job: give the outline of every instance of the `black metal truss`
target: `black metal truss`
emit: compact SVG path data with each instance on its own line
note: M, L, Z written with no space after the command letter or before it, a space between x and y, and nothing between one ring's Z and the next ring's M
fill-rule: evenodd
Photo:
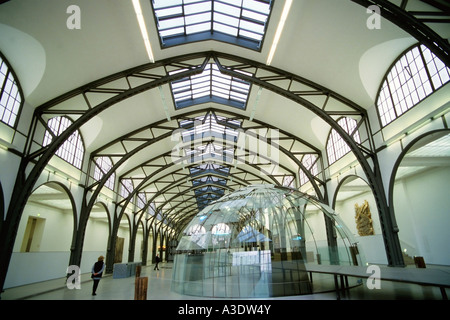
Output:
M439 0L420 0L431 6L430 10L422 11L417 11L407 10L408 0L402 0L399 6L392 1L386 0L350 0L367 8L373 5L379 6L381 16L395 24L425 45L440 59L448 66L450 66L450 45L447 39L439 35L437 31L433 30L433 25L438 24L450 24L450 6L448 2Z
M191 191L203 186L203 183L196 186L190 185L190 175L182 172L182 171L186 170L169 163L160 167L150 175L144 178L139 178L140 182L132 192L125 198L119 202L117 204L123 208L123 212L127 206L138 193L142 192L151 185L159 183L169 184L154 193L149 193L153 196L149 199L148 199L143 207L132 213L137 214L145 212L158 196L170 193L170 189L182 187L190 189ZM235 173L230 173L227 177L216 175L216 176L228 181L232 181L239 185L248 185L255 181L270 183L274 183L274 181L267 178L258 177L255 173L250 172L242 167L236 168L239 172ZM162 176L152 181L150 180L155 176L169 169L174 169L173 171L167 172ZM195 179L213 175L209 171L195 176ZM248 180L235 176L242 173L253 178L254 179ZM224 185L219 185L215 184L216 187L224 189L233 190L234 188ZM158 158L162 158L168 156L168 153L157 157ZM166 181L167 176L171 178ZM256 168L253 164L248 165L253 166ZM190 166L196 166L194 164Z
M210 172L204 172L193 177L189 174L183 173L187 169L194 167L199 164L193 164L184 168L181 168L172 162L168 161L166 165L154 166L159 168L145 178L141 177L135 180L140 181L128 196L118 203L121 208L119 216L123 215L128 205L141 191L147 189L150 185L163 184L167 184L167 186L153 194L151 198L146 200L146 205L132 213L140 216L147 211L148 207L153 203L158 196L166 196L174 194L177 196L171 198L170 203L175 203L177 198L187 192L191 192L206 186L212 186L218 189L234 190L239 186L243 186L255 183L265 183L280 184L273 176L267 175L258 176L255 172L251 172L245 169L246 166L251 167L256 171L261 169L255 163L247 163L243 166L235 167L238 172L230 173L226 176L219 175L215 175ZM205 183L192 186L189 179L198 179L206 176L215 176L234 183L234 186L229 184L225 185ZM166 212L163 209L168 202L166 200L163 204L157 203L156 211L162 213L163 217L167 218L170 212L174 207L172 206L170 211ZM189 210L188 206L175 212L174 215L179 216L184 216L184 211ZM170 157L170 153L166 153L150 160L148 165L158 158ZM173 170L164 174L153 181L150 180L155 176L163 173L171 168ZM238 174L246 174L246 180L236 176ZM173 192L172 189L178 189L182 187L184 191L177 191ZM134 169L124 175L124 177L136 170ZM223 164L230 168L234 166ZM196 205L195 201L192 205Z
M134 151L126 147L128 141L143 143L150 141L150 145L159 141L153 134L146 138L141 137L143 131L149 132L153 129L157 129L161 132L164 132L165 138L174 131L175 125L170 126L159 122L134 131L128 135L123 136L100 148L91 154L91 159L102 156L113 156L119 159L124 157L129 158L134 155ZM170 152L166 152L143 163L123 174L119 179L133 179L136 174L138 177L133 184L135 186L126 199L117 203L125 208L140 191L148 187L148 180L167 169L177 165L170 157ZM311 174L295 156L293 152L271 142L285 154L303 170L319 192L317 192L318 198L324 201L319 188L324 186L324 183ZM314 147L301 140L282 131L283 137L280 138L292 140L291 145L295 142L305 144L315 152L320 153ZM225 115L234 119L244 119L239 114L229 113L213 109L208 109L205 114L212 113L215 115L220 112L221 116ZM178 117L173 122L180 119L189 119L194 115L204 115L206 111L198 111L183 114ZM270 128L270 125L260 122L256 123L251 122L252 128ZM117 153L117 148L113 154L109 154L109 149L116 145L123 147L123 153ZM92 187L101 188L102 182L95 181L91 184L87 183L89 191ZM255 164L242 161L238 163L252 167L256 170L262 170ZM265 182L276 184L280 184L273 175L267 174L270 179ZM104 182L114 172L116 165L102 179ZM176 175L181 176L185 179L191 176L188 174L184 174L176 170ZM146 169L151 168L155 171L150 175L146 175ZM166 175L151 183L159 183L168 175ZM225 120L221 125L230 126ZM148 201L145 208L145 211L151 201ZM295 176L295 172L290 172L291 176ZM286 172L291 171L287 168L283 168ZM120 211L119 217L123 214L123 210ZM320 182L320 186L317 185L316 180ZM134 138L140 135L139 139Z
M148 64L127 70L90 83L51 100L35 109L20 167L10 202L15 204L9 206L1 236L2 240L1 256L3 263L8 264L23 209L37 180L47 164L61 145L76 131L94 117L115 104L141 93L169 83L173 81L201 73L207 64L212 60L216 63L221 72L244 80L292 100L317 115L341 135L352 151L365 173L375 196L385 236L389 247L395 246L395 239L388 238L396 231L392 228L378 165L373 152L373 143L370 136L365 146L356 143L353 139L334 119L335 115L356 117L369 128L366 111L351 101L328 89L296 75L253 61L239 57L215 52L203 52L166 59L153 64ZM75 120L73 124L44 148L40 142L48 119L58 115L72 115ZM87 209L92 208L101 188L97 188L90 193L86 189L80 220L79 229L85 228L89 214ZM85 230L81 230L76 238L74 261L81 259L81 249ZM176 127L170 127L167 133L143 143L132 152L136 152L155 142L169 136ZM398 265L397 249L393 256L388 248L388 260ZM328 110L331 101L337 101L342 110ZM324 98L319 106L307 98L312 96ZM115 162L115 170L127 159L127 156ZM249 69L253 70L251 78L239 71ZM107 179L107 174L97 183L103 186ZM185 71L169 74L169 70L181 70ZM370 163L366 157L372 158Z

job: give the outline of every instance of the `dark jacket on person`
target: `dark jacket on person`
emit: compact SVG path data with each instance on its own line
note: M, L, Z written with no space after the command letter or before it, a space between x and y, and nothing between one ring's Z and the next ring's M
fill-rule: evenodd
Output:
M105 265L104 261L97 261L93 266L91 271L92 273L92 278L96 280L100 280L102 278L102 274L104 270L105 266ZM94 273L97 273L97 275L94 275Z

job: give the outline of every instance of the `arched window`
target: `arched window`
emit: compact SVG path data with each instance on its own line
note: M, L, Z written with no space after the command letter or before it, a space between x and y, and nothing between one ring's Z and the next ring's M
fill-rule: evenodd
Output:
M106 173L110 171L113 166L112 162L110 158L111 157L100 157L95 160L94 178L96 181L101 180ZM115 173L112 173L108 179L105 183L105 186L111 190L114 190Z
M378 113L382 126L384 127L438 89L450 80L450 69L424 45L417 45L400 56L400 57L389 70L383 81L376 100Z
M328 138L327 147L327 152L329 166L335 162L341 158L349 152L350 152L350 148L336 130L332 129ZM352 135L354 140L358 143L360 143L360 139L359 132L355 129L357 128L357 124L356 120L346 117L338 119L338 123L348 134Z
M16 121L19 115L23 103L23 98L21 90L13 71L2 54L0 52L0 121L12 127L16 126Z
M307 154L302 157L302 163L306 169L308 169L313 176L314 174L314 176L318 174L317 161L318 157L315 155L311 154ZM308 176L302 171L304 170L299 170L300 184L301 185L302 185L306 184L309 180Z
M131 179L122 179L120 183L120 194L123 198L127 198L131 193L134 189L133 183ZM130 199L131 202L133 202L133 199Z
M84 154L84 146L82 141L81 136L77 129L63 144L57 151L56 155L63 159L77 168L81 170ZM48 145L52 142L53 136L58 136L68 128L72 123L70 119L66 117L55 117L50 119L47 124L49 129L51 130L52 134L47 130L45 133L43 144L44 147Z

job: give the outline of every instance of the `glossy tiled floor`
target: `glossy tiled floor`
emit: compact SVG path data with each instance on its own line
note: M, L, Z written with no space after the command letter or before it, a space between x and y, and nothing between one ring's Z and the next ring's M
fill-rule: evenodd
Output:
M105 276L100 282L96 296L91 296L92 284L89 274L82 274L81 289L68 289L64 279L59 279L13 288L6 289L1 296L2 300L134 300L134 289L135 281L134 277L115 279L110 275ZM442 300L442 295L438 288L391 282L387 281L381 282L381 289L374 289L370 290L366 287L364 279L363 284L349 290L341 299L346 300ZM153 270L153 266L143 267L140 275L148 278L147 300L215 300L217 299L182 295L171 291L172 263L162 263L159 271ZM263 300L336 300L336 292L329 292L319 294L276 298ZM450 289L446 289L447 295L450 296Z

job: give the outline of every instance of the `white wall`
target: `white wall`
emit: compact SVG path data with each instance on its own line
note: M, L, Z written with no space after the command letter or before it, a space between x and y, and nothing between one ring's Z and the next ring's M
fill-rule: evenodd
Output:
M396 181L393 194L395 216L399 230L399 239L402 250L406 249L406 253L410 256L423 256L427 264L450 265L450 256L448 252L448 243L450 243L450 234L448 230L450 223L450 200L449 193L450 167L442 167L429 169L412 176ZM388 264L387 260L379 217L373 196L370 192L361 194L336 204L335 210L343 220L354 236L369 263ZM375 232L375 236L359 236L356 229L354 203L361 205L365 199L369 202Z
M61 210L30 202L29 201L24 210L19 227L5 283L5 288L17 286L63 277L65 276L70 255L70 248L72 240L74 223L73 216L71 212ZM44 230L40 246L37 252L20 252L29 216L38 216L42 219L45 219Z
M335 206L335 210L349 229L358 245L360 252L365 256L366 262L374 264L386 264L388 263L385 251L380 222L377 207L372 192L364 192L343 201L338 201ZM370 236L359 236L356 225L355 218L356 213L355 210L355 203L360 206L364 203L364 199L368 201L372 219L373 221L374 235Z
M394 189L394 207L399 228L399 235L400 241L412 247L408 253L410 256L416 255L423 256L427 264L450 265L450 256L448 247L450 242L450 233L448 229L450 225L450 200L449 193L450 167L443 167L431 169L396 183Z
M69 262L74 226L73 214L71 210L63 210L31 202L28 202L24 210L19 227L7 276L5 283L5 288L13 287L38 282L65 277L67 268ZM80 269L82 274L90 272L92 266L100 255L106 255L107 244L109 228L108 223L103 220L95 219L89 219L86 230ZM29 215L38 217L45 220L44 230L40 246L37 252L20 252Z

